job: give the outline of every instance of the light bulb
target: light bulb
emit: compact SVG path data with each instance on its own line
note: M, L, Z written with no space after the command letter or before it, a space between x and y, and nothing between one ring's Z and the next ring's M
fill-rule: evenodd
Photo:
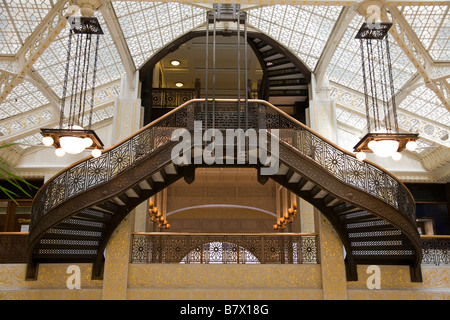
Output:
M93 140L91 138L87 137L86 136L83 140L85 148L88 148L92 146L93 142Z
M63 157L65 155L65 151L61 148L59 148L55 150L55 155L58 157Z
M356 154L356 158L360 161L362 161L366 159L366 154L363 152L359 152Z
M406 149L410 151L415 151L417 147L417 143L414 141L409 141L406 145Z
M396 161L398 161L402 158L402 154L400 152L396 152L392 155L392 159Z
M100 150L96 148L97 149L92 150L92 151L91 153L94 158L97 158L101 156L101 150Z
M42 141L43 144L48 147L53 145L54 141L54 140L51 136L47 136L43 138Z

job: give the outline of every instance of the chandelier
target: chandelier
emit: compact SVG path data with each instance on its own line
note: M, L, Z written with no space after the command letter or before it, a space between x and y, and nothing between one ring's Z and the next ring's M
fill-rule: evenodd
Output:
M401 159L401 152L406 148L413 152L417 146L416 141L418 138L418 134L406 133L400 133L398 127L392 70L388 37L388 32L393 23L378 23L364 23L361 27L355 38L360 40L360 47L362 63L362 68L367 124L367 134L355 145L354 150L358 159L362 161L366 158L366 153L373 153L380 157L391 157L397 161Z
M97 18L92 16L69 16L68 21L70 29L67 52L67 57L61 104L59 128L41 128L41 134L43 137L42 141L45 146L53 146L56 148L55 153L59 158L67 154L78 154L88 149L92 149L92 157L99 157L103 148L103 144L93 129L91 129L95 90L98 52L100 36L103 32ZM69 77L72 82L69 84Z

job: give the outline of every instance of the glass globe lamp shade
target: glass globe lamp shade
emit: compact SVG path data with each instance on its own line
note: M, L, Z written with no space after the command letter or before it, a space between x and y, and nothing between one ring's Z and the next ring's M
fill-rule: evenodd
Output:
M43 138L42 141L43 144L48 147L53 145L54 141L55 140L51 137L49 136L47 136Z
M66 153L73 154L78 154L84 151L85 149L85 143L83 138L76 137L72 136L65 136L60 138L60 143L61 147Z
M55 150L55 155L58 157L63 157L65 155L65 151L61 148L59 148Z
M97 158L101 156L101 150L97 149L93 149L91 153L94 158Z
M83 139L84 144L85 148L88 148L92 146L93 142L93 140L91 138L87 137Z
M398 161L402 158L402 154L400 152L396 152L392 155L392 159L396 161Z
M413 141L409 141L406 145L406 149L410 151L415 151L417 147L417 142Z
M362 161L366 159L366 154L363 152L359 152L356 154L356 158L360 161Z
M395 140L381 140L377 141L371 141L368 146L377 156L384 157L389 157L393 155L393 154L397 152L399 146L399 142Z

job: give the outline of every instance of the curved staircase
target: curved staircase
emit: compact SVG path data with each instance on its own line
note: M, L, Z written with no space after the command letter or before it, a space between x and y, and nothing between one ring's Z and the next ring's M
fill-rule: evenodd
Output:
M293 109L304 109L308 107L309 100L308 85L310 81L310 71L295 57L287 50L286 50L277 43L262 34L252 34L249 38L248 42L258 59L263 71L263 76L260 87L259 94L259 98L267 101L279 108L284 110Z
M193 132L194 122L212 118L211 111L205 113L205 100L196 99L186 103L145 127L127 139L108 149L97 159L90 157L73 164L49 180L37 193L33 206L29 238L27 279L36 279L38 263L85 262L93 263L92 276L95 280L102 277L105 247L113 232L128 213L139 204L181 178L190 183L195 180L195 168L206 164L177 166L172 162L171 151L178 141L171 141L172 132L181 127ZM292 191L318 208L330 221L339 235L346 251L347 280L357 280L356 265L361 264L399 264L411 266L411 281L421 281L420 263L422 254L419 235L415 223L415 206L413 198L405 186L386 171L367 161L360 162L353 155L314 133L310 129L266 101L250 99L247 120L250 128L267 130L273 138L279 136L279 169L276 175L266 176L260 174L264 164L243 164L257 169L260 183L264 183L270 178ZM216 100L215 128L220 130L238 128L238 120L236 114L237 100ZM243 113L240 123L245 121Z

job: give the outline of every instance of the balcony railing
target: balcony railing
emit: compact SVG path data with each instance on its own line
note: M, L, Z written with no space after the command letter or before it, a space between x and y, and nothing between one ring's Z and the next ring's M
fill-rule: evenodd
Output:
M160 88L152 88L152 108L173 108L177 107L186 102L192 99L194 99L196 94L195 89L182 89Z
M133 237L131 263L156 263L217 264L221 263L228 264L319 264L317 234L282 233L248 234L229 234L179 233L134 233Z
M422 260L422 265L434 265L438 266L443 265L450 265L450 236L444 236L435 235L433 236L421 236L421 241L423 257Z

